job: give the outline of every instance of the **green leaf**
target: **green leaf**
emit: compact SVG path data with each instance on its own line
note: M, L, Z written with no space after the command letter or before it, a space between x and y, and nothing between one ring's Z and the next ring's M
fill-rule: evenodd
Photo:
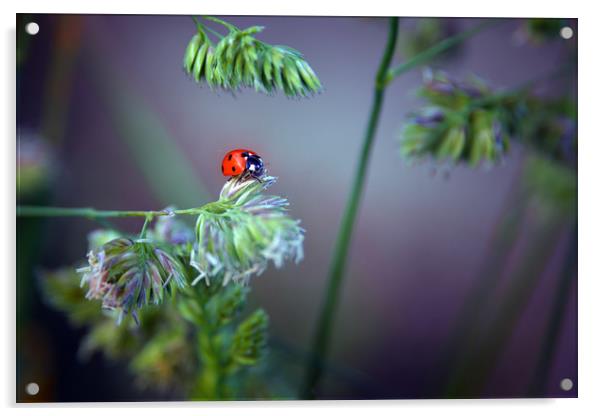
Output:
M255 365L263 358L266 351L268 322L269 322L268 316L264 310L258 309L241 323L237 328L234 335L231 353L231 358L235 364L246 366Z

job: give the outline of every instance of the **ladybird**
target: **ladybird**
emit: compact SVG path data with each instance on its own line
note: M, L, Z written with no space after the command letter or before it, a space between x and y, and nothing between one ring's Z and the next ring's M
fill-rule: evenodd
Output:
M263 160L258 154L250 150L242 149L236 149L227 153L224 157L221 166L222 174L227 177L232 177L242 175L242 177L247 176L247 175L258 180L264 175L265 171Z

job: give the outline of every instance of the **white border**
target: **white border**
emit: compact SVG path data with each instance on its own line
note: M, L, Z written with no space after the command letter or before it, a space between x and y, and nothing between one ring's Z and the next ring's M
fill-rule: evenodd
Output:
M60 1L29 0L19 2L18 11L36 13L59 13L63 12L78 13L162 14L185 14L200 13L222 15L327 15L350 16L430 16L475 17L489 16L506 17L578 17L579 11L585 8L575 2L547 1L543 4L518 0L506 0L502 2L482 2L462 0L448 1L440 1L400 2L380 0L364 2L307 0L292 2L257 0L232 0L223 2L194 0L159 1L155 2L145 1L122 1L110 0L94 2Z
M137 407L143 407L146 415L163 415L167 406L182 414L231 413L244 411L245 415L276 413L298 414L308 412L325 414L339 409L350 415L365 415L367 411L383 414L437 414L455 415L486 414L507 416L509 412L556 415L601 413L602 405L602 384L600 380L602 346L600 332L602 289L597 239L601 234L602 197L597 158L602 157L600 72L602 68L600 48L602 17L595 9L595 2L557 1L534 2L507 0L499 2L467 1L463 0L404 2L371 0L366 2L326 2L322 0L304 0L295 2L244 0L219 2L195 1L101 1L91 2L54 0L2 3L3 41L1 90L7 94L2 101L2 126L6 126L0 152L3 156L1 190L5 210L0 218L4 246L0 250L0 262L5 268L2 277L2 332L6 335L0 345L3 373L0 379L0 404L11 407L10 413L29 414L37 410L49 415L80 414L79 405L15 406L14 319L15 228L14 224L15 144L15 84L15 12L154 14L188 14L193 13L275 15L273 14L372 16L400 15L407 16L528 17L579 17L578 37L579 41L579 238L579 399L549 400L495 400L338 402L216 403L193 403L99 404L86 406L89 414L129 414Z

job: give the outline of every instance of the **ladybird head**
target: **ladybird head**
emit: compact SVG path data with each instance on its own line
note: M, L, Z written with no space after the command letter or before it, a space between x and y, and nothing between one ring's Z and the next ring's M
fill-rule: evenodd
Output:
M264 164L262 158L258 155L250 153L247 157L246 162L246 169L252 176L257 177L261 177L265 172Z

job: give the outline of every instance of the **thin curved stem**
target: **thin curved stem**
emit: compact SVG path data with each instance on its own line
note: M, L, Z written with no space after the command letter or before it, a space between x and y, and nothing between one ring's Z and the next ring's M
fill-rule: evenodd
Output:
M470 291L464 299L450 331L450 335L442 347L442 353L436 367L439 375L438 382L442 384L440 388L444 389L447 378L453 368L453 364L463 356L463 351L468 350L470 345L475 343L479 334L479 324L482 313L476 313L484 310L502 280L501 278L505 271L504 267L513 251L523 225L528 205L527 192L519 185L523 179L524 163L520 163L518 174L513 176L511 190L495 224L484 261L480 265L472 280L474 283ZM520 188L519 192L514 192L515 188Z
M397 66L388 70L384 82L386 86L397 77L417 67L426 63L437 56L460 44L469 38L479 33L484 30L502 22L502 19L488 20L479 24L472 28L445 39L431 47L416 55L412 58Z
M571 225L571 237L567 255L554 296L553 306L549 317L544 336L542 337L541 348L533 378L531 384L529 397L541 397L545 395L545 389L552 363L558 344L560 334L571 294L571 286L576 276L578 235L577 230L577 223Z
M151 223L154 217L153 215L147 215L145 218L145 220L143 226L139 235L140 240L141 239L145 238L148 225Z
M238 29L237 27L225 21L215 17L211 16L202 16L203 19L222 25L231 31L237 31Z
M196 26L198 30L204 30L204 28L203 26L197 18L196 16L191 16L192 19Z
M207 26L204 26L204 30L208 31L209 32L215 36L220 40L224 38L224 35L223 35L217 31Z
M465 398L480 397L483 389L495 366L499 362L498 358L508 342L529 300L541 279L551 253L556 249L559 235L563 227L555 218L541 224L536 232L535 241L530 242L530 246L517 270L513 272L512 280L509 284L509 291L495 308L489 312L492 317L480 337L469 344L462 352L450 375L445 393L445 398Z
M97 210L93 208L70 208L54 207L32 206L17 206L17 217L82 217L92 219L129 217L143 217L152 219L159 216L180 215L197 215L206 208L205 206L197 208L185 209L180 210L140 211L106 210Z
M311 350L310 361L300 395L307 399L315 397L315 389L322 375L323 370L320 359L326 355L330 339L331 329L342 283L346 260L354 224L363 190L370 154L378 123L384 96L386 75L394 53L398 30L398 18L394 17L390 19L387 44L376 76L372 107L368 124L365 132L363 144L351 191L339 231L329 275L327 292L320 315Z
M196 25L198 31L206 31L211 33L215 36L220 40L224 38L224 35L209 27L204 25L194 16L192 16L192 18Z

